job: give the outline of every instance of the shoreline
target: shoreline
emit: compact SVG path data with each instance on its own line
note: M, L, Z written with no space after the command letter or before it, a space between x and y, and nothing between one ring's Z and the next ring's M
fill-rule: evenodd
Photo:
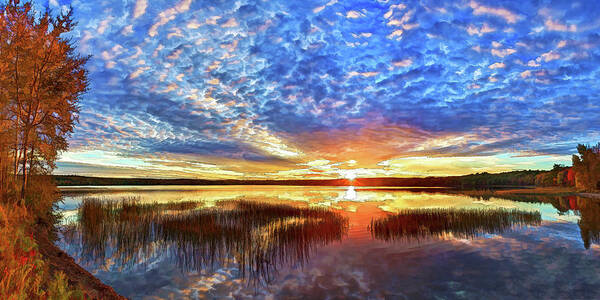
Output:
M44 259L54 271L61 271L65 273L69 283L82 289L90 299L100 299L121 300L127 298L116 293L112 287L103 283L96 277L75 262L73 258L51 242L43 231L38 228L35 232L34 236L39 248L39 250Z
M568 187L536 187L531 189L523 189L503 190L495 191L497 195L534 195L536 194L541 195L546 195L569 196L578 196L586 198L600 199L600 193L580 192L572 188Z
M516 194L534 194L555 195L575 195L579 193L575 189L568 187L534 187L532 188L520 188L500 190L494 191L497 195Z
M567 187L515 187L517 188L499 189L471 190L455 190L454 192L457 194L462 194L470 196L491 196L514 195L544 195L567 196L580 196L590 198L600 198L600 193L583 193L578 191L573 188Z
M577 194L583 197L596 199L600 199L600 193L589 193L585 192L587 193L579 193Z

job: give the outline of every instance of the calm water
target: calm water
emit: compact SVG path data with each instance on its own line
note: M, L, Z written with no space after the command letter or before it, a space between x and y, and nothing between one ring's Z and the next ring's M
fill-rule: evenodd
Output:
M192 186L146 186L142 187L79 187L63 189L64 234L58 244L84 267L121 294L134 299L221 299L225 298L310 299L340 298L349 299L556 299L600 299L600 201L576 197L520 197L483 199L459 195L446 194L440 190L417 191L406 189L352 187ZM83 199L88 197L102 198L105 202L126 197L135 197L145 203L194 202L193 206L171 207L154 205L152 210L162 210L158 216L137 210L135 215L117 215L109 222L78 221L77 210ZM285 216L272 215L273 211L285 211ZM248 209L249 202L264 206ZM260 221L249 221L251 215ZM285 209L286 205L297 209Z

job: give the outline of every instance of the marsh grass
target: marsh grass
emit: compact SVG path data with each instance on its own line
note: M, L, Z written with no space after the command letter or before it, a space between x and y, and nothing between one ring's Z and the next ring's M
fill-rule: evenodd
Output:
M304 264L314 248L342 239L348 228L348 220L336 213L322 208L301 208L283 204L264 203L239 200L218 202L213 208L201 208L202 202L142 203L139 198L126 198L116 201L88 198L83 200L78 212L79 222L66 231L65 240L81 244L82 257L100 264L108 258L122 266L131 266L142 263L158 253L164 253L185 271L200 271L235 262L242 278L255 284L268 282L282 265Z
M515 225L538 225L542 222L540 212L529 212L512 209L466 209L436 208L434 209L412 209L404 210L392 215L371 221L370 229L372 237L387 241L406 239L439 238L450 234L459 238L471 238L490 233L502 233L510 229Z

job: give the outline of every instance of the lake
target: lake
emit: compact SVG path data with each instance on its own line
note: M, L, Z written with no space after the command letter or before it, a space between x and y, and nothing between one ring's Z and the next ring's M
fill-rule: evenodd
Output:
M86 269L124 296L136 299L330 299L584 299L597 298L600 291L600 201L573 196L507 196L503 198L471 197L437 189L354 187L232 186L98 186L94 187L63 187L63 231L57 244Z

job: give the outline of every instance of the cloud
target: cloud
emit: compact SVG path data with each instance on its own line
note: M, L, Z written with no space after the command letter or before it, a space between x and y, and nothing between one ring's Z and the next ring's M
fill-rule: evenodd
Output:
M138 77L146 71L151 69L149 68L151 67L139 67L132 73L131 73L129 77L132 79L134 79Z
M217 78L215 78L211 79L209 82L208 80L208 84L214 85L218 85L220 82L221 81Z
M181 0L178 4L173 7L163 11L158 15L158 21L153 24L149 30L148 33L149 36L152 37L156 36L158 34L157 30L162 26L175 19L178 14L186 12L189 8L191 4L192 0Z
M506 49L491 49L491 51L492 55L497 56L503 58L509 55L516 53L516 50L508 48Z
M235 18L231 18L221 25L221 27L226 28L230 28L240 26Z
M554 60L560 59L560 54L554 51L551 51L544 53L537 58L539 59L535 59L539 62L541 61L548 62Z
M388 21L387 26L393 26L402 27L402 29L406 30L410 30L418 27L420 25L417 23L409 23L413 17L415 10L409 10L399 19L391 19Z
M544 24L547 30L555 31L568 32L573 32L577 31L577 27L575 24L567 25L560 23L557 22L551 19L547 19Z
M486 23L485 23L480 27L482 28L478 28L477 26L470 24L469 25L466 30L469 35L476 35L481 36L487 33L490 33L496 31L496 29L492 27L491 27Z
M133 27L132 25L128 25L122 28L124 29L121 30L121 34L127 36L132 34L133 32Z
M399 29L395 30L393 32L386 36L389 39L394 39L398 40L402 38L403 30Z
M183 53L183 49L177 49L173 51L172 51L170 55L166 57L168 58L166 59L174 60L178 59L181 54Z
M318 13L325 9L327 6L331 6L337 3L337 0L331 0L325 5L319 6L313 9L313 13L317 14Z
M371 77L376 76L380 73L378 72L360 72L352 71L348 73L349 78L350 77L358 76L367 77Z
M384 15L384 18L388 19L392 17L393 13L397 10L397 11L401 11L405 9L406 7L406 5L402 4L395 4L397 5L391 4L388 10Z
M490 7L482 5L475 1L470 1L469 5L473 10L474 15L485 15L483 14L493 15L505 19L509 24L516 23L520 18L520 16L506 9L502 8L498 8Z
M355 19L363 17L365 15L360 12L353 10L346 12L346 18L353 19Z
M498 62L494 63L488 66L489 69L494 69L505 68L505 64L501 62Z
M135 4L133 15L133 18L136 19L140 17L145 14L147 6L147 0L137 0Z
M592 29L600 8L582 1L578 6L556 4L550 12L537 2L503 2L502 7L487 1L469 2L462 6L449 1L436 2L437 8L423 2L343 2L310 1L303 6L294 1L212 2L209 6L187 0L166 5L148 0L144 12L134 19L136 1L75 1L79 33L72 36L82 54L93 55L88 64L91 87L81 102L81 121L69 141L71 152L97 149L129 157L147 157L159 151L162 160L178 160L182 155L199 157L222 170L258 177L283 172L340 176L340 165L321 173L305 163L328 159L328 165L354 160L353 168L382 176L396 176L376 163L403 157L481 157L481 161L505 153L570 154L577 143L591 143L599 138L600 126L594 117L600 113L595 102L600 88L589 84L600 70L597 52L600 39ZM546 28L548 19L567 28L575 24L577 31L557 31ZM193 176L171 161L172 175ZM533 157L538 167L551 167L553 162ZM501 157L496 162L501 165L511 159ZM436 170L455 170L447 165ZM119 175L133 170L120 168ZM437 160L449 165L452 160Z
M396 67L402 68L407 67L411 65L412 65L413 61L410 59L403 59L405 60L396 61L392 62L392 65Z
M108 18L103 20L99 23L97 31L100 35L104 34L104 33L109 26L109 24L112 20L112 18L110 17Z

